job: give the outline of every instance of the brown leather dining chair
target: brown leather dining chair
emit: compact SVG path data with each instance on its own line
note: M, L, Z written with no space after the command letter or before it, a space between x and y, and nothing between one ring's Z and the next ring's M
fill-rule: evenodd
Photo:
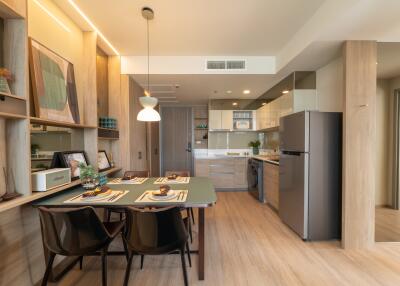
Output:
M188 281L185 258L185 247L187 251L189 262L191 264L187 227L181 215L180 209L176 207L171 207L147 209L128 207L126 210L126 230L124 238L128 247L129 255L124 282L124 286L128 285L133 256L136 254L145 255L158 255L167 254L178 250L180 254L185 286L188 286Z
M123 177L135 178L136 177L143 178L147 178L150 176L150 172L148 170L144 170L142 171L127 171L125 172ZM125 209L121 208L114 208L112 209L108 209L107 220L108 221L112 220L111 219L111 214L114 213L118 213L119 215L119 219L122 220L123 218L123 214L125 213Z
M69 256L77 256L81 257L81 266L83 256L97 254L100 250L102 259L102 285L107 286L107 253L109 245L117 235L122 233L125 223L124 221L102 223L100 219L92 207L86 207L70 209L49 209L40 207L39 211L43 243L49 253L49 257L44 276L42 280L42 286L47 284L54 260L56 255ZM126 244L124 240L124 248L127 253Z

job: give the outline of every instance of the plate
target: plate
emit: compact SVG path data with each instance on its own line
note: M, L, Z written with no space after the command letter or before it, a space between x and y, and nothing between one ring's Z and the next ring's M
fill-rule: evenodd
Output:
M149 199L156 201L164 201L174 199L177 195L175 191L174 190L170 190L167 194L166 196L156 196L152 194L149 197Z
M81 200L88 201L94 201L103 200L109 198L113 195L114 195L113 191L110 190L105 193L100 194L92 197L82 197Z

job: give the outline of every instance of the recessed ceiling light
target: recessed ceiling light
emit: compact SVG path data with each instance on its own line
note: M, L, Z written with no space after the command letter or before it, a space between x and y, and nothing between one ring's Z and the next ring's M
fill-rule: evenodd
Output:
M243 94L250 94L250 90L243 90Z
M237 106L239 104L237 102L233 102L232 104L233 106Z
M215 95L216 94L219 92L216 90L213 91Z
M284 90L283 89L282 94L286 94L289 93L289 90Z
M267 104L265 103L264 101L261 105L263 106Z
M228 94L232 94L232 91L231 90L227 90L226 93Z

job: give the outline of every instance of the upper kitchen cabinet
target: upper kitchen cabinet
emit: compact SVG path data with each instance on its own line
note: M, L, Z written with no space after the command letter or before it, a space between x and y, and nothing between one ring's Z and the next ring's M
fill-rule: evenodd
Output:
M308 110L317 110L317 95L315 87L316 81L315 72L295 72L270 89L257 100L257 105L261 102L265 105L263 105L257 109L257 130L263 130L278 127L280 118L293 113ZM265 102L269 102L266 105Z
M209 113L209 130L212 131L221 131L219 130L229 131L233 129L233 110L210 110Z

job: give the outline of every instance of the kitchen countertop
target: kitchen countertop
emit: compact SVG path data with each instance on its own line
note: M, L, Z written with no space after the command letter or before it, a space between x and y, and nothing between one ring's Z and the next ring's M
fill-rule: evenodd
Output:
M238 158L252 158L269 163L276 165L279 165L279 161L275 161L271 159L274 158L278 157L276 156L258 155L252 156L254 155L235 155L217 154L197 154L196 156L195 154L195 159L219 159Z
M255 155L257 156L251 156L255 159L269 163L276 165L280 166L279 165L279 161L272 160L271 156Z

